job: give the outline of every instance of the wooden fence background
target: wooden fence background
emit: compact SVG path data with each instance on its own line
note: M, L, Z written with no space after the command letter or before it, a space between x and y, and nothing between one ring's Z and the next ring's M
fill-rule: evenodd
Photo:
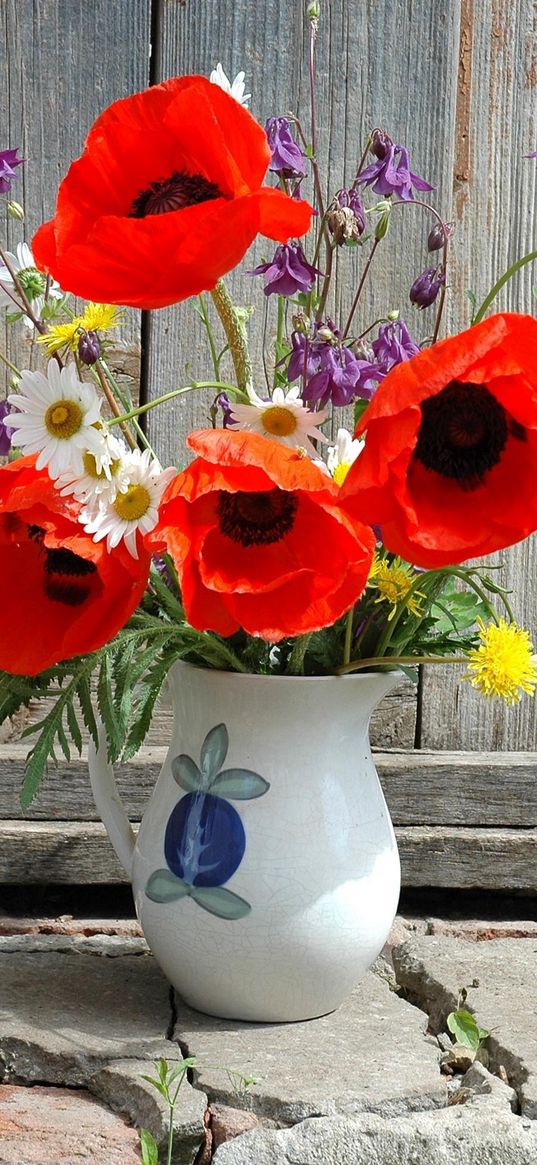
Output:
M351 180L369 130L377 124L410 148L413 167L435 185L433 201L445 218L457 221L449 283L448 329L463 328L469 320L468 288L481 298L510 261L535 246L535 162L523 156L537 147L535 89L537 82L537 4L526 0L322 0L317 59L320 159L332 191ZM307 26L303 0L57 0L0 0L4 60L0 75L0 148L19 146L26 161L12 190L27 212L24 226L6 217L3 236L12 250L52 213L58 182L80 149L92 120L110 101L172 75L190 72L209 73L219 59L230 76L245 69L253 114L262 122L271 114L307 108ZM536 702L527 699L511 710L485 702L459 681L457 668L426 671L417 693L407 686L377 720L376 741L380 748L403 750L382 761L390 804L401 829L425 830L401 841L406 879L414 884L535 886L537 801L532 792L536 767ZM207 366L200 325L189 303L143 317L132 311L111 361L144 401L202 374ZM394 225L363 308L367 323L372 309L400 308L418 336L426 331L422 320L411 316L407 287L427 263L425 243L429 225L411 208ZM9 843L0 847L0 880L17 880L28 842L13 793L22 762L15 724L2 748L7 784L0 780L0 813ZM184 434L193 426L207 424L207 400L191 395L176 407L149 413L149 431L164 462L181 460ZM513 589L513 603L521 621L537 637L537 547L532 540L503 555L503 578ZM258 309L251 325L257 380L263 388L263 350L272 338L258 283L254 293ZM535 274L528 267L498 300L498 307L532 311ZM36 876L76 881L76 863L68 877L64 851L51 832ZM337 311L350 304L362 256L338 256ZM69 774L56 776L33 817L61 817ZM20 326L6 330L4 350L22 367L33 366L36 356ZM252 297L252 280L238 273L230 280L236 297L246 304ZM244 271L271 253L271 244L260 239L243 265ZM112 866L95 858L95 881L111 877ZM83 820L90 810L73 804L64 815ZM412 758L415 745L425 752Z

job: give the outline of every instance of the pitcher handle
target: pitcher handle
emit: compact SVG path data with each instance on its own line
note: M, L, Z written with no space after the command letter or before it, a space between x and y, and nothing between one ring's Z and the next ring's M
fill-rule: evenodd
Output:
M130 880L131 876L133 854L135 845L135 835L119 796L113 768L108 759L105 731L102 723L97 719L99 744L97 749L91 736L88 747L88 763L91 787L97 811L106 829L111 843Z

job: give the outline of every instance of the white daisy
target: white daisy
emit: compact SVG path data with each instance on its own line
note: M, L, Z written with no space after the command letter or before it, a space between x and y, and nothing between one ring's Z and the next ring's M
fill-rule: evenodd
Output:
M327 467L332 477L338 485L342 485L350 468L364 447L364 439L353 439L346 429L338 429L336 445L330 446L327 452Z
M237 100L239 104L246 106L252 94L245 94L245 75L244 71L240 71L236 76L233 81L230 81L219 62L214 70L210 73L210 81L218 86Z
M102 449L98 454L88 450L83 453L83 474L75 474L71 469L61 474L55 482L55 488L60 491L61 496L74 495L80 503L89 505L101 499L109 503L115 500L117 493L128 487L128 450L125 444L109 431L104 431Z
M145 534L154 528L158 519L158 509L164 490L177 473L175 468L161 469L160 465L147 450L134 449L126 454L123 462L124 486L111 503L104 494L102 499L86 506L78 516L87 533L92 534L95 543L106 538L109 552L123 540L131 556L138 559L137 532Z
M45 302L46 276L36 268L32 252L27 243L19 243L16 249L16 254L6 252L7 259L17 275L29 301L35 316L40 319L43 313ZM5 287L16 296L17 294L13 279L7 267L0 263L0 292L0 306L15 311L16 307L13 301L4 289ZM60 300L64 298L64 293L55 280L50 280L48 296L48 301ZM33 328L33 322L24 314L23 321L26 327Z
M46 467L51 478L55 479L68 470L77 475L82 474L84 453L89 452L101 457L105 438L100 416L101 402L93 386L78 381L76 366L72 363L60 369L56 361L50 360L46 375L39 371L22 370L18 393L8 396L8 402L16 411L9 415L9 428L14 431L11 440L12 445L21 448L25 454L38 454L36 466L39 470Z
M325 420L328 414L327 410L311 412L300 397L300 386L294 386L285 394L282 388L274 389L272 399L267 401L260 398L251 387L247 389L251 404L247 405L233 403L232 410L236 429L256 432L264 436L282 441L287 446L305 448L309 455L315 458L317 454L310 437L325 443L328 439L315 426Z

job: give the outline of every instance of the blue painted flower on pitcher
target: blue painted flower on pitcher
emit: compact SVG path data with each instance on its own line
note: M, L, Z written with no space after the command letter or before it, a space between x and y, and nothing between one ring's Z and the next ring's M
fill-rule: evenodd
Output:
M211 729L205 738L201 750L199 766L187 753L173 758L171 767L174 779L185 792L170 814L165 832L164 851L167 867L157 870L149 877L145 890L147 897L156 902L165 903L189 896L205 910L223 919L236 920L251 912L250 903L224 886L238 868L246 850L246 835L241 817L229 800L248 800L263 796L270 788L269 782L258 774L243 768L222 768L228 752L229 740L226 726L222 723Z

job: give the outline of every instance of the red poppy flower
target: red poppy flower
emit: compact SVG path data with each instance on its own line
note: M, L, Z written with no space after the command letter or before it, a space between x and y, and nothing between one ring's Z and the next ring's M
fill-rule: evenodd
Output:
M134 611L145 589L149 567L149 556L144 552L136 562L122 546L109 553L102 543L95 544L76 521L79 506L70 499L61 498L46 471L35 471L35 457L26 457L0 468L0 608L2 612L2 632L0 638L0 668L12 674L34 675L62 660L97 649L112 638Z
M348 474L342 493L348 511L382 527L382 540L389 550L422 567L437 567L488 554L514 544L537 529L537 320L517 314L498 314L460 334L434 345L394 368L378 388L357 429L357 435L366 430L366 446Z
M59 189L55 217L38 230L32 244L36 263L58 280L63 288L87 299L146 308L162 307L212 288L222 275L237 265L258 233L282 243L309 230L312 208L304 201L292 199L277 189L260 186L272 155L263 129L243 106L213 83L198 75L171 79L109 106L91 128L82 156L73 163Z
M157 548L165 545L177 564L186 616L194 627L227 636L241 629L272 642L330 625L353 605L366 584L374 547L374 535L359 520L347 516L339 506L339 489L315 464L295 451L254 433L211 430L193 433L187 442L199 456L170 485L163 499L159 524L148 538Z

